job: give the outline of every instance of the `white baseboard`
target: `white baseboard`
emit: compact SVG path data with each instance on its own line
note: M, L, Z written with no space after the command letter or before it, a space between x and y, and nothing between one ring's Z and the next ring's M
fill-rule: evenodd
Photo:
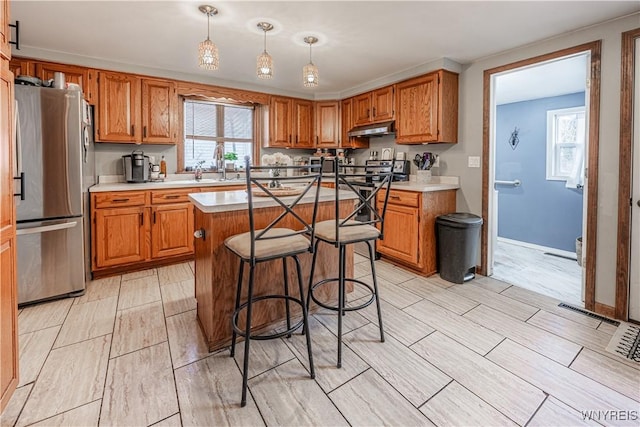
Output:
M566 257L576 258L577 256L575 252L571 252L549 247L534 244L510 239L502 237L497 237L497 241L515 245L534 249L549 253Z

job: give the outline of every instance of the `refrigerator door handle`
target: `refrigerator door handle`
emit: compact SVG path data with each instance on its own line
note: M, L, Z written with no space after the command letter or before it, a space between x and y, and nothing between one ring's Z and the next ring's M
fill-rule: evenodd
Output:
M18 100L15 100L14 107L14 124L15 162L13 166L14 171L13 180L20 180L20 193L13 193L13 196L20 196L20 200L25 200L25 175L22 166L22 157L20 123L18 104Z
M46 232L72 228L78 225L78 221L72 221L74 222L60 223L50 225L46 225L27 228L15 230L17 235L23 235L36 234Z

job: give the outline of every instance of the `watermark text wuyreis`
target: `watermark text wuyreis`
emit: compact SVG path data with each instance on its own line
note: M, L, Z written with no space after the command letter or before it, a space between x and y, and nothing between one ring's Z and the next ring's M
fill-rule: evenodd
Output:
M582 420L603 421L636 421L640 419L640 415L639 410L581 410Z

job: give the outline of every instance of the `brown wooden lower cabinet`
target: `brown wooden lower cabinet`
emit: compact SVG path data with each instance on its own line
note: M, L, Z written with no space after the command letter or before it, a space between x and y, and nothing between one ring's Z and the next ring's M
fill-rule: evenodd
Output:
M148 208L142 207L103 209L96 209L94 215L94 230L93 237L95 241L95 267L99 268L112 267L117 265L140 262L148 258L147 240Z
M389 196L384 225L384 239L377 242L376 249L382 256L427 276L437 272L435 220L437 216L447 213L456 212L456 190L433 191L424 193L391 189ZM382 190L378 197L378 203L384 199L385 194Z
M193 206L191 203L178 203L152 207L151 248L151 257L156 258L188 254L192 254L194 249L193 234L194 227Z
M192 259L194 255L194 245L193 241L194 223L193 206L188 200L188 194L203 191L214 191L237 190L245 186L227 186L221 187L174 189L143 191L101 192L92 194L92 270L94 278L154 267Z

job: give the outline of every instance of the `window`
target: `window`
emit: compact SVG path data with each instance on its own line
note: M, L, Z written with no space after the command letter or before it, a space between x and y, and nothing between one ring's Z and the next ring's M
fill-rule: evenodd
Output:
M253 157L252 149L253 145L254 113L253 107L189 100L184 101L184 161L183 168L188 171L194 169L201 161L203 168L211 170L215 168L214 150L218 142L224 143L225 149L225 154L236 153L237 160L227 160L227 163L233 162L238 167L244 164L244 156Z
M546 180L558 180L565 181L574 175L582 173L580 169L584 155L585 139L585 106L561 109L547 111L547 152L546 175Z

